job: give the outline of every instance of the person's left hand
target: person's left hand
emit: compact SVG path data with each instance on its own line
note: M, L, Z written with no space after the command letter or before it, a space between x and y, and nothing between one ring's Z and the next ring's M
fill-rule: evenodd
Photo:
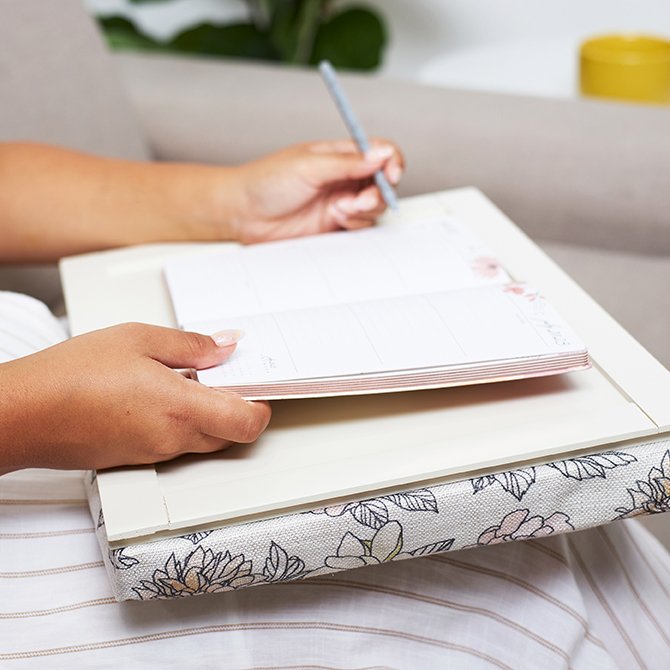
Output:
M249 243L296 237L341 229L354 229L370 226L386 207L373 178L376 171L382 169L391 184L396 185L400 180L404 165L403 157L398 148L389 141L373 139L371 150L363 156L351 140L340 141L309 143L292 147L235 169L239 201L232 231L234 238L245 243Z

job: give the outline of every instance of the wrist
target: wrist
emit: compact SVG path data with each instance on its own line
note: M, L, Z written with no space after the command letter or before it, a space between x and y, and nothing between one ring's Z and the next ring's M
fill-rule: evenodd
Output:
M243 228L248 209L245 166L235 166L223 168L212 168L216 171L209 184L206 199L208 211L208 229L214 232L213 239L236 241L241 241Z
M220 240L239 240L245 206L244 183L242 168L193 165L175 165L169 179L171 183L172 213L176 217L178 233L183 240L215 241Z

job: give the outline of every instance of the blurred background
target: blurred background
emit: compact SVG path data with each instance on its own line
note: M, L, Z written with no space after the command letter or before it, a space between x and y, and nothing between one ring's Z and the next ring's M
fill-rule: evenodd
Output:
M305 65L327 56L340 68L376 71L382 75L464 88L558 97L576 96L578 44L590 35L612 32L643 32L670 37L670 3L665 0L510 0L367 0L356 2L320 0L86 0L91 12L101 17L111 43L115 48L177 51L227 57L261 58Z

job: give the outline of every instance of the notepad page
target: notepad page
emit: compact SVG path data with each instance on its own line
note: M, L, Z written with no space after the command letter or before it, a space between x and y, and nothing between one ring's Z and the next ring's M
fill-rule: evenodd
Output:
M400 222L358 231L333 233L291 240L286 240L178 258L166 263L165 274L179 326L191 329L199 322L230 316L237 317L307 308L505 283L511 279L488 249L458 220L445 216L437 218Z
M245 330L246 336L238 345L235 355L223 365L198 372L198 380L209 386L220 387L293 380L327 378L461 365L465 366L488 361L511 360L580 351L584 348L575 334L552 308L541 297L519 285L483 287L352 303L348 304L222 319L191 324L198 332L213 333L220 329L238 327Z

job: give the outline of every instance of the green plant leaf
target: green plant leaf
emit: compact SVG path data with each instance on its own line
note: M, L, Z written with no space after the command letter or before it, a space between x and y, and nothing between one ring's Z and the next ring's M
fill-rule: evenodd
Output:
M334 15L320 26L315 37L310 63L314 65L324 59L330 60L334 66L346 69L369 70L377 68L381 62L383 50L387 39L385 26L379 14L365 8L358 7L344 10Z
M109 45L114 49L123 49L157 51L162 51L166 49L163 44L149 37L140 31L129 19L119 16L113 16L98 19Z
M296 13L296 6L294 2L285 0L281 0L274 3L271 9L271 18L269 26L269 33L272 44L281 56L281 60L286 61L290 60L296 50L297 38Z
M221 26L217 26L207 23L188 29L181 33L166 45L170 50L216 56L234 56L243 58L256 59L279 60L279 54L270 42L268 35L250 23L243 23Z

